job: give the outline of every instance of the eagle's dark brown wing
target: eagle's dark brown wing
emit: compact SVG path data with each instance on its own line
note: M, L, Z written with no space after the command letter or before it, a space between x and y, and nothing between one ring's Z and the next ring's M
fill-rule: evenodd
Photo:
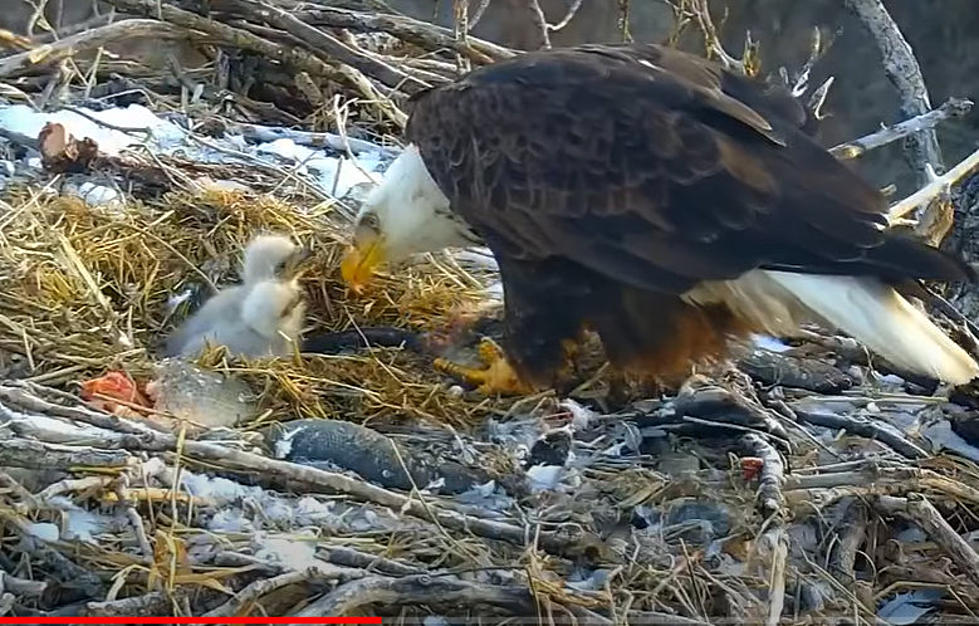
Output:
M926 246L884 232L886 203L881 194L800 131L801 119L781 97L746 79L736 77L699 58L651 45L590 46L528 54L475 71L457 83L430 90L414 100L406 137L418 146L429 170L456 210L485 238L494 251L525 260L559 257L572 259L594 271L639 288L679 293L703 280L730 279L756 267L820 273L868 273L882 276L957 279L965 272L957 262Z

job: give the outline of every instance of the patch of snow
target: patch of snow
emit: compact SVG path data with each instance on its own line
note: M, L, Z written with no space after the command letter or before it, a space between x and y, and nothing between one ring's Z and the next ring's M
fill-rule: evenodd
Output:
M251 162L248 158L279 168L289 163L299 174L313 177L322 190L339 198L358 185L374 185L381 171L386 150L378 146L376 150L360 152L353 161L345 156L334 156L330 150L315 149L300 145L286 137L255 145L250 144L239 134L208 140L209 146L192 141L186 131L174 122L161 118L145 107L137 104L98 111L80 108L88 117L72 111L38 112L25 105L0 106L0 127L31 137L37 137L44 125L49 122L62 124L69 133L78 139L91 138L97 143L101 154L116 156L131 148L142 146L157 154L172 154L180 152L183 157L200 162L230 164ZM245 186L229 181L202 181L204 187L239 190ZM33 157L28 160L29 166L38 170L42 167L40 158ZM131 129L126 132L100 124L89 117L119 128Z
M757 347L774 352L781 353L792 349L793 348L778 339L767 335L755 334L753 338L754 343Z
M197 497L213 500L218 506L240 500L248 495L257 496L263 492L260 488L245 487L236 482L220 477L212 477L186 472L181 475L181 484L187 492Z
M454 499L460 503L479 507L486 510L501 511L507 510L513 503L513 499L493 480L488 481L488 482L474 486L466 491L456 495Z
M609 575L609 570L599 569L591 572L586 576L570 577L566 584L569 587L581 591L598 591L603 590L608 581Z
M314 541L301 541L280 537L257 537L255 543L255 556L260 559L275 563L279 563L288 568L299 570L315 566L320 562L315 556L316 547Z
M305 496L298 501L296 505L295 517L298 522L303 525L323 525L336 519L336 515L333 511L334 503L330 502L325 503L309 496Z
M238 533L250 533L256 530L254 525L250 519L248 519L240 509L220 509L208 522L207 529L213 532Z
M121 194L115 189L111 187L100 185L90 182L86 182L79 186L75 193L86 202L89 206L109 206L118 204L121 200Z
M135 103L125 108L112 108L101 111L79 109L91 117L119 128L146 129L150 135L144 139L144 133L135 131L127 133L104 126L72 111L64 110L46 113L35 111L27 105L18 104L0 108L0 127L32 137L37 137L44 125L49 122L62 124L68 132L78 139L91 138L98 144L100 152L112 156L117 156L124 150L133 146L148 144L150 139L158 149L165 149L185 141L185 132L174 124L159 118L147 108Z
M104 531L105 525L101 517L79 507L75 507L67 513L67 522L64 535L65 539L72 539L83 542L96 543L95 535Z
M592 421L599 417L597 413L572 399L568 398L561 401L559 405L560 407L569 411L572 417L571 422L572 430L584 430L590 427Z
M942 589L918 589L908 593L896 595L878 609L877 616L894 626L908 626L916 623L925 615L935 608L935 603L946 594Z
M31 523L26 526L25 530L29 536L45 542L51 542L58 541L60 537L60 532L58 526L52 523L44 522L38 523Z
M274 458L279 459L283 459L288 458L292 450L292 438L303 429L299 428L295 428L285 433L281 437L276 440L274 448Z
M267 143L261 144L255 149L256 153L277 156L284 160L293 162L298 166L297 171L302 174L312 174L324 190L337 197L342 197L355 185L377 182L367 174L377 171L380 166L380 158L378 154L367 154L357 158L357 165L345 157L328 156L325 151L312 149L295 143L292 139L283 138Z
M975 462L979 462L979 449L973 446L952 430L950 421L943 419L924 428L921 433L932 445L936 452L942 450L949 450Z
M527 470L527 476L530 488L534 492L554 490L557 488L564 475L564 467L556 465L535 465Z

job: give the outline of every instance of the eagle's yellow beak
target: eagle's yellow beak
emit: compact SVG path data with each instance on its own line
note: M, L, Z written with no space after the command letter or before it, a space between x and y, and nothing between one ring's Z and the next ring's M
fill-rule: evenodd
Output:
M358 228L353 243L347 251L341 263L341 274L344 280L355 293L360 293L375 271L385 261L383 235L371 228Z

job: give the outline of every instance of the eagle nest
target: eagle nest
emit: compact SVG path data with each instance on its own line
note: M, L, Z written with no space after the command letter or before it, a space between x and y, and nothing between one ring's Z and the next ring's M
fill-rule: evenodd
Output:
M217 348L196 359L200 368L243 383L256 399L255 411L234 429L200 429L143 406L112 416L79 400L78 383L118 369L140 382L156 375L156 349L193 301L205 298L211 285L234 283L241 250L257 231L285 232L312 247L316 262L303 279L311 313L307 331L330 337L382 327L420 332L451 327L483 304L494 275L446 257L430 259L378 280L369 295L350 296L337 273L350 222L335 205L275 200L272 196L220 191L166 193L158 200L98 208L71 197L20 186L6 190L0 245L0 343L6 372L0 386L0 408L8 430L0 456L5 534L30 561L34 578L11 562L5 581L22 614L41 615L57 607L87 615L359 614L412 615L452 614L530 616L540 607L590 623L611 624L620 612L631 623L703 624L720 614L761 622L772 609L827 616L855 612L870 620L879 611L921 610L918 603L937 602L939 591L900 593L907 580L948 591L950 616L966 609L978 567L961 535L977 528L967 511L979 504L979 467L960 456L928 454L926 441L952 446L962 413L940 398L905 393L902 381L874 380L861 350L840 338L814 335L807 345L748 355L723 378L692 378L675 398L649 399L608 415L572 400L543 397L509 401L472 398L435 373L428 355L405 348L352 349L288 360L236 361ZM302 460L317 444L332 455L327 463Z
M418 331L448 327L458 315L480 303L486 278L455 263L423 262L395 278L383 277L364 298L351 298L342 283L337 268L347 234L344 214L329 203L294 206L269 196L232 191L172 192L151 203L131 202L123 208L91 206L78 197L18 188L9 189L4 199L13 209L3 217L3 236L0 240L0 341L2 365L8 376L27 371L26 380L71 390L81 381L102 375L108 370L123 370L138 380L152 376L162 342L189 310L213 293L212 288L237 282L241 252L256 232L283 232L312 247L315 257L302 282L312 311L306 330L313 335L379 327L393 327ZM221 348L210 351L197 360L198 366L244 380L257 394L260 411L273 421L323 415L355 420L395 414L460 424L485 415L488 409L465 401L437 375L423 355L392 346L327 355L310 355L300 361L228 359Z

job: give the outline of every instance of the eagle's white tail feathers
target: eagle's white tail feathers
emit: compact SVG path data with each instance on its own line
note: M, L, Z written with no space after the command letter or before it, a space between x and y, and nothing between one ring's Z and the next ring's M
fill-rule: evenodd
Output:
M844 331L898 367L956 385L965 384L979 375L979 364L922 313L891 287L874 278L799 274L783 272L766 272L770 277L826 322Z
M892 288L875 279L756 270L730 281L706 282L685 294L684 299L693 304L724 303L737 315L770 334L788 336L795 334L800 323L807 321L820 322L844 331L893 364L908 371L958 385L979 377L979 364L947 336L921 312Z

